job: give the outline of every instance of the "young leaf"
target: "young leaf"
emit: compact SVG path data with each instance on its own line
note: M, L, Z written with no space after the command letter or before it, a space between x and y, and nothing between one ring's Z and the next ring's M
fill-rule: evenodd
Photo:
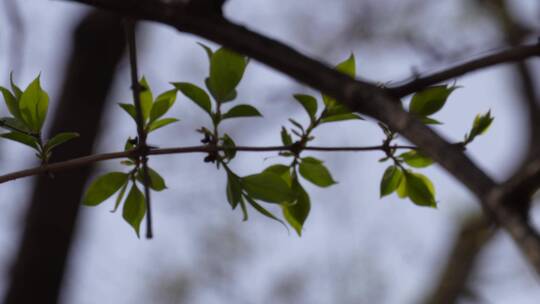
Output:
M491 124L494 119L491 115L490 111L487 112L487 113L483 115L479 114L475 117L472 128L469 134L467 136L466 134L465 142L466 144L471 142L475 137L484 133L488 130Z
M286 128L284 127L282 127L281 134L281 138L283 145L288 146L288 145L292 145L293 143L291 136L288 132Z
M309 116L311 121L314 122L316 118L317 108L317 101L315 97L308 95L299 94L295 94L294 97L304 108Z
M45 146L46 151L50 151L55 148L55 147L75 138L79 137L79 134L74 132L66 132L62 133L59 133L49 140Z
M436 207L436 203L434 195L434 190L433 186L431 182L428 178L423 175L416 173L405 173L406 177L406 181L407 191L408 197L416 204L420 206Z
M307 180L320 187L327 187L332 185L336 183L333 179L330 173L327 168L323 165L322 161L312 157L303 158L299 166L299 171L302 176Z
M346 106L339 104L335 104L330 107L326 108L322 115L321 123L323 123L339 121L355 119L363 120L363 118L359 115L350 111Z
M283 225L288 229L286 225L282 220L278 218L259 204L254 200L248 196L244 196L250 205L256 210L263 215L280 223Z
M416 93L413 97L411 102L409 106L409 111L420 116L428 116L433 114L439 111L444 105L448 97L455 89L455 87L448 87L445 85L440 86L436 86L430 87Z
M148 168L148 173L150 181L149 187L153 190L156 191L161 191L167 188L167 187L163 178L156 171L151 168ZM140 168L137 173L136 179L143 184L144 184L144 177L142 168Z
M247 64L245 57L225 48L221 48L212 55L210 63L210 71L209 84L218 102L224 102L227 98L234 90L242 78Z
M9 111L15 118L20 119L21 119L19 108L18 101L15 96L13 96L9 90L5 88L0 86L0 90L4 98L4 100Z
M172 106L175 102L177 93L177 90L169 90L159 95L154 102L150 112L150 118L149 123L153 122L164 115Z
M34 81L32 81L22 94L19 103L19 110L22 120L33 132L38 133L40 132L47 114L48 104L49 98L46 92L41 89L39 75Z
M210 98L206 92L202 89L194 84L188 83L182 82L184 83L173 83L174 86L179 90L187 97L194 102L206 112L211 116L211 103Z
M116 211L118 208L124 197L126 190L128 186L128 182L126 180L126 182L121 188L117 196L113 210L111 210L112 213L116 212Z
M136 120L136 110L134 105L132 104L122 103L117 104L127 113L132 117L135 122Z
M238 117L245 117L262 116L260 112L254 107L249 105L243 104L236 106L232 108L226 113L222 116L223 118L224 119Z
M241 179L236 175L228 170L227 171L227 185L226 189L227 199L232 208L235 209L239 202L241 202L242 196L242 186Z
M19 132L22 131L29 134L33 132L21 121L13 117L3 117L1 118L0 119L0 127L1 127L8 130L13 131Z
M83 204L89 206L94 206L98 205L104 201L115 193L127 182L128 174L121 172L112 172L107 174L106 174L99 177L92 182L86 192L83 198Z
M140 89L141 87L140 97L141 107L143 122L146 122L149 117L150 112L153 105L153 95L149 85L148 84L145 78L143 77L140 82Z
M211 48L204 44L199 42L197 42L198 45L202 47L205 51L207 55L209 60L211 60L211 59L213 55L213 50Z
M408 196L407 185L407 174L402 174L402 177L400 182L396 190L398 197L402 198L402 199L407 197Z
M148 127L148 131L149 133L154 131L165 126L173 123L179 121L178 119L174 118L163 118L165 119L161 119L151 122Z
M393 165L388 167L385 171L383 176L381 180L380 189L380 196L381 198L390 194L396 191L401 182L403 174L400 168Z
M256 199L272 203L281 203L291 201L294 199L294 195L285 181L277 174L270 172L263 172L261 173L247 176L241 179L243 187L250 196Z
M336 70L337 70L353 78L355 77L356 73L356 64L354 54L351 53L351 54L347 59L340 63L336 66Z
M247 221L249 217L246 204L243 198L241 196L240 204L243 215L243 217L242 221Z
M145 198L142 192L138 188L134 183L125 201L123 208L123 217L134 229L138 238L139 236L140 224L146 213L146 207Z
M310 211L311 206L310 199L308 194L300 184L297 179L294 179L292 188L296 196L296 202L292 204L284 204L282 205L284 217L287 221L295 230L299 236L301 236L304 223L308 216Z
M422 168L430 166L433 162L433 160L425 155L416 150L412 150L407 152L400 155L399 155L409 166L417 168Z
M19 100L21 98L22 94L23 93L21 89L16 85L15 84L13 80L13 72L10 72L10 83L12 90L14 93L16 99Z
M224 153L227 159L232 160L236 155L236 149L235 151L236 146L235 142L233 140L228 134L224 134L224 136L222 137L224 149Z
M287 184L290 188L292 185L292 178L290 170L290 167L285 165L279 164L269 166L262 172L269 172L274 173L280 176Z
M39 151L39 144L38 140L34 137L29 135L18 132L12 132L8 133L0 134L0 137L4 138L21 143L22 144L29 146L38 151Z

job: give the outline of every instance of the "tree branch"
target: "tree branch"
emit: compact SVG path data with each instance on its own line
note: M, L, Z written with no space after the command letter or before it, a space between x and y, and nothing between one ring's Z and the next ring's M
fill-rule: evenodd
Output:
M71 0L115 11L142 19L156 21L173 26L179 30L201 36L240 52L292 77L299 81L318 89L342 102L352 110L370 116L383 122L403 135L443 167L478 197L486 213L498 223L506 228L522 248L526 245L522 243L526 237L527 247L537 250L538 254L531 254L530 250L524 251L539 274L540 272L540 239L527 223L506 208L497 192L497 184L481 170L461 151L447 142L432 130L404 111L399 100L393 92L364 81L357 81L323 64L300 53L288 46L228 21L224 18L214 15L205 15L200 12L190 12L183 3L169 3L148 1L110 0Z
M102 154L97 154L76 158L66 161L51 163L32 168L14 172L0 176L0 184L17 179L42 174L48 172L56 172L73 169L89 165L96 162L121 158L136 157L141 153L136 148L128 151L106 153ZM152 149L148 151L148 155L162 155L192 153L206 153L219 151L230 150L249 152L264 152L287 151L291 151L296 147L292 145L290 146L270 146L266 147L238 146L234 148L221 146L211 147L213 146L198 146L180 147L156 149ZM332 152L352 152L375 151L383 151L387 147L379 146L349 147L326 147L314 146L301 148L307 151ZM392 149L417 149L413 146L391 146Z
M437 84L446 81L451 80L455 78L477 70L490 67L504 63L521 61L531 57L540 56L540 42L539 44L519 46L507 49L497 53L492 54L466 62L433 74L418 78L404 84L390 88L391 92L396 96L401 97L411 94L429 86Z

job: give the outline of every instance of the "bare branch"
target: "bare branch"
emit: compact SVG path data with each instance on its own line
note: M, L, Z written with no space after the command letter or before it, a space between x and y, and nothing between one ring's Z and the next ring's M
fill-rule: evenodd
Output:
M73 169L89 165L96 162L115 159L132 157L136 157L141 153L136 149L125 151L100 154L96 154L55 163L53 163L15 172L0 176L0 184L17 179L42 174L48 172L56 172ZM292 146L272 146L264 147L238 146L234 148L219 146L214 147L210 146L200 146L180 147L156 149L152 149L148 151L148 155L161 155L191 153L206 153L218 151L231 150L249 152L262 152L291 151L296 147ZM352 152L375 151L384 151L385 147L380 146L348 147L321 147L317 146L305 147L301 150L311 151L330 152ZM392 149L417 149L413 146L391 146Z
M391 92L396 96L401 97L408 95L429 86L446 81L451 80L455 78L477 70L490 67L504 63L521 61L531 57L535 57L540 56L540 44L534 44L514 47L500 52L466 62L445 70L423 77L417 78L402 85L390 88Z

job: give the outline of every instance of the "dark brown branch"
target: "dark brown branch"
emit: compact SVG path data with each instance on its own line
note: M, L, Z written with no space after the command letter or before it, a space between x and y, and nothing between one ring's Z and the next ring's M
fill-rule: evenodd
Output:
M115 159L133 157L137 157L140 152L136 149L126 151L98 154L76 158L69 160L40 166L7 174L0 176L0 184L17 179L42 174L48 172L56 172L73 169L89 165L96 162ZM249 152L263 152L290 151L296 147L292 146L275 146L261 147L239 146L233 149L226 147L219 146L215 147L207 146L193 146L189 147L181 147L157 149L153 149L148 152L148 155L161 155L191 153L206 153L218 151L231 150ZM308 151L333 152L352 152L375 151L384 151L385 147L381 146L347 147L328 147L309 146L301 149ZM413 146L392 146L391 149L417 149Z
M135 108L137 131L138 137L137 144L137 148L139 152L139 160L142 165L143 180L146 209L146 220L147 226L146 235L147 239L153 238L152 219L151 196L149 187L150 183L150 179L148 169L148 158L147 133L144 125L145 123L143 115L140 95L142 90L141 86L139 83L137 59L137 52L135 32L135 21L129 17L124 20L125 26L126 37L128 44L128 48L131 77L131 84Z
M490 67L504 63L515 62L521 61L531 57L540 56L540 44L534 44L514 47L500 52L466 62L453 67L427 76L414 79L413 80L402 85L390 88L391 91L395 96L402 97L418 91L429 86L437 84L445 81L449 81L455 78L477 70Z

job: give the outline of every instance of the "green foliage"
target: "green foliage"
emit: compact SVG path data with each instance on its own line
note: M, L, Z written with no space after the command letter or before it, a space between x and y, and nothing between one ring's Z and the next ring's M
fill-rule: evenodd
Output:
M20 143L30 147L36 151L36 154L43 164L47 163L52 153L54 148L79 136L77 133L72 132L60 133L55 135L44 144L40 134L47 115L49 99L47 92L42 89L40 82L40 76L37 76L23 92L13 81L12 75L10 75L10 83L12 91L4 87L0 87L1 92L9 112L13 116L0 118L0 127L9 130L9 133L0 134L0 137Z
M289 118L290 127L283 126L279 132L283 147L278 147L279 153L287 163L271 165L260 172L242 176L235 173L230 166L239 149L231 136L220 131L221 121L249 117L262 117L261 112L251 104L233 104L238 95L237 88L243 77L249 60L243 56L225 48L214 50L200 43L209 60L209 71L203 82L207 88L186 82L171 82L173 88L160 94L155 98L148 82L144 77L139 81L140 104L130 103L119 103L120 107L136 122L141 119L143 140L151 132L178 121L172 117L164 117L174 105L178 92L194 103L208 115L211 125L199 128L206 155L204 161L226 170L226 198L233 210L240 206L243 220L248 220L250 208L267 217L295 230L297 234L301 235L311 209L311 199L301 183L301 178L319 187L328 187L337 183L323 161L315 157L303 155L309 142L314 140L313 132L319 125L349 120L361 120L361 116L350 111L344 104L321 92L321 103L316 97L305 94L294 94L293 98L299 103L310 119L305 125L293 118ZM122 216L139 237L141 223L146 215L147 199L139 187L160 192L168 188L164 178L155 170L146 165L148 150L155 148L144 145L138 137L126 139L124 149L129 157L120 161L127 172L110 172L100 176L91 183L85 193L81 203L87 206L97 206L116 194L113 212L122 206ZM73 132L58 133L47 140L42 140L41 133L47 114L49 98L47 93L42 89L39 75L23 91L16 86L10 76L10 89L0 86L0 91L11 116L0 118L0 127L9 130L0 137L23 144L35 150L42 163L46 164L55 148L79 136ZM380 162L391 161L380 181L380 198L396 193L399 198L408 198L414 205L436 208L437 204L434 186L428 177L412 170L428 167L433 164L432 155L427 155L415 147L396 145L398 135L389 127L379 122L385 138L380 148L385 154ZM440 85L424 89L414 94L408 107L410 113L427 125L442 124L431 116L442 109L456 86ZM478 136L486 132L494 119L489 112L477 115L470 130L457 146L464 148ZM356 77L356 58L351 54L347 59L340 63L334 68L349 77ZM270 208L281 210L284 221L272 213Z
M152 91L146 79L144 77L140 80L139 84L141 91L140 90L141 113L144 132L150 133L165 126L173 123L179 121L177 118L160 118L169 111L176 101L177 90L171 90L161 93L154 101ZM135 104L123 103L119 103L119 105L133 120L137 125L137 112Z

